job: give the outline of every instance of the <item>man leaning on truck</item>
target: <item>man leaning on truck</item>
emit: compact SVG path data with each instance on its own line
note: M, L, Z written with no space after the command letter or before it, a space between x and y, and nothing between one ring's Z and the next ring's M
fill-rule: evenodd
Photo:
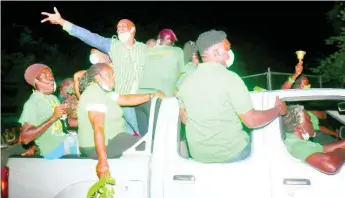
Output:
M181 118L182 122L186 124L186 134L190 152L192 158L198 161L206 163L229 163L245 159L250 154L251 148L250 136L242 129L241 120L248 128L257 128L265 125L286 112L286 104L277 97L275 107L268 110L262 111L254 110L248 90L240 77L233 72L227 70L226 68L230 61L230 43L227 39L226 33L222 31L211 30L200 35L197 40L197 46L203 61L198 67L195 72L186 79L180 89L177 95L180 104Z

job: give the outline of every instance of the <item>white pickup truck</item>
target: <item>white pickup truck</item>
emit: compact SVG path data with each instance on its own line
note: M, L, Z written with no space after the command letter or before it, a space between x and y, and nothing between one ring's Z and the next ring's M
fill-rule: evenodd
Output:
M328 198L345 198L344 184L345 180L345 169L334 175L326 175L294 158L288 153L282 140L281 123L279 118L275 120L267 126L250 132L252 137L252 151L250 156L246 159L237 163L209 164L200 163L188 157L185 141L180 141L180 126L178 102L176 98L165 98L161 104L158 116L150 116L149 132L130 149L123 153L122 157L115 159L108 159L112 175L116 180L115 197L122 198L249 198L259 197L264 198ZM97 161L90 159L74 157L68 157L56 160L45 160L41 158L29 157L11 157L7 163L8 173L8 178L4 174L2 179L4 190L8 190L9 198L85 198L89 189L97 180L95 169ZM302 102L307 110L309 104L310 108L325 110L333 120L345 126L345 117L338 109L338 103L345 101L345 89L311 89L309 90L284 90L265 92L252 92L251 96L255 109L265 110L274 106L277 95L289 104ZM139 144L145 144L145 151L136 150ZM156 107L153 101L151 109L152 115ZM154 133L153 128L154 119L157 119Z

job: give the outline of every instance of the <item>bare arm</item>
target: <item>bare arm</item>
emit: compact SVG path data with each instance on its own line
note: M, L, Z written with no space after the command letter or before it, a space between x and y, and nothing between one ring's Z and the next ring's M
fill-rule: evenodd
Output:
M294 83L295 82L292 82L289 80L285 81L286 82L282 85L281 89L290 89ZM298 78L299 74L296 73L292 75L291 78L293 81L294 81Z
M98 157L99 162L103 162L107 161L107 156L105 143L104 126L104 122L105 114L101 112L93 111L89 111L88 113L90 121L94 131L94 138L96 150Z
M184 108L180 108L180 114L181 122L184 124L186 124L187 115Z
M345 161L345 150L343 149L337 149L333 151L326 153L315 153L311 155L306 159L306 163L307 163L312 166L319 170L328 174L336 174L340 169L343 165Z
M248 112L244 114L241 114L240 117L243 123L249 128L257 128L262 127L266 125L272 121L276 118L280 116L280 113L278 108L274 107L274 108L268 110L262 111L258 111L253 109Z
M121 106L134 106L139 105L145 103L149 101L154 97L159 97L161 100L164 96L164 93L160 92L156 92L158 93L150 94L134 94L122 95L118 95L115 93L113 93L112 97L114 101L115 101Z
M338 138L339 136L339 134L337 132L333 131L328 128L323 126L319 126L320 131L322 131L324 133Z
M117 103L121 106L134 106L142 104L147 102L150 101L153 95L149 94L130 94L128 95L120 95L117 100Z
M309 111L312 113L318 118L321 119L326 119L327 117L327 113L323 111Z
M86 73L86 70L83 70L76 72L73 77L74 83L73 87L74 86L75 93L78 99L80 99L79 83L79 79Z
M289 79L282 85L281 89L290 89L294 83L296 79L300 76L303 71L303 63L302 61L298 63L295 68L295 72L291 77L290 76L291 80Z
M47 120L37 127L34 126L29 124L30 123L24 123L24 125L23 125L20 137L22 143L27 144L34 140L47 130L58 118L53 116Z
M323 148L324 152L326 152L326 153L335 151L337 149L341 149L345 150L345 140L339 140L339 141L332 143L324 145Z
M56 7L54 7L54 12L56 13L51 13L43 12L40 14L47 16L46 18L41 21L41 23L48 21L52 24L57 24L63 27L63 29L69 33L71 35L78 38L87 44L96 48L106 53L108 53L109 52L112 40L111 38L105 38L97 34L91 32L81 27L75 25L63 19L58 11Z

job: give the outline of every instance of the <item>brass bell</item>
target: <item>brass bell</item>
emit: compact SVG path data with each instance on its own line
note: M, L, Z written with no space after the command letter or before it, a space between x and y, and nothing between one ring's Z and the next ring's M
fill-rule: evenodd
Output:
M306 52L301 50L297 51L296 52L297 58L299 61L300 63L304 58L304 57L306 54Z

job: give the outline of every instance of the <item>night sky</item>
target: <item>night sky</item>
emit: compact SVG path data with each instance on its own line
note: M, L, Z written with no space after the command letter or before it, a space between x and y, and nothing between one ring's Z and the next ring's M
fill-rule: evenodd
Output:
M26 25L32 29L34 33L51 43L57 43L66 49L71 45L80 42L75 38L71 44L64 32L59 27L49 24L41 24L40 20L44 17L39 13L43 11L53 12L53 6L57 7L63 18L92 31L100 21L114 19L113 24L108 22L107 28L114 28L115 34L117 21L122 18L128 18L143 25L157 23L157 30L150 30L152 33L151 37L155 37L161 28L170 28L175 31L180 41L177 45L182 45L189 40L195 40L202 30L221 29L225 27L234 51L241 46L241 42L250 42L267 48L269 52L268 56L280 56L287 62L294 64L296 61L294 52L299 49L307 50L306 62L326 52L324 39L332 34L332 26L327 21L325 13L331 9L334 2L2 2L2 28L14 23ZM250 59L250 54L241 54L241 56ZM138 28L137 33L138 38L142 29ZM198 28L197 33L192 29ZM142 40L144 42L149 38L147 37Z
M40 22L44 17L41 12L53 12L53 6L57 7L63 18L100 35L110 37L116 33L116 23L123 18L131 19L137 26L136 40L144 42L150 38L156 38L160 29L169 28L174 30L179 40L176 45L181 46L188 40L195 40L200 33L212 29L224 30L227 34L236 56L233 69L241 75L246 75L265 72L269 66L275 71L292 73L297 62L295 51L301 49L307 52L305 59L305 73L309 73L308 68L313 66L318 58L333 52L331 48L325 45L325 39L334 34L332 24L328 22L326 14L333 6L335 2L205 2L110 2L51 2L5 2L1 1L2 50L6 49L13 52L20 51L20 47L14 45L10 39L3 39L12 37L11 24L15 23L27 26L32 30L34 36L41 38L49 44L59 44L61 52L72 54L79 54L86 64L66 65L66 69L63 78L72 76L75 71L89 67L88 58L90 47L78 40L72 38L58 26L47 23L41 24ZM79 46L78 50L70 51L73 46ZM242 63L246 63L246 68L242 68ZM50 65L54 70L54 66Z

